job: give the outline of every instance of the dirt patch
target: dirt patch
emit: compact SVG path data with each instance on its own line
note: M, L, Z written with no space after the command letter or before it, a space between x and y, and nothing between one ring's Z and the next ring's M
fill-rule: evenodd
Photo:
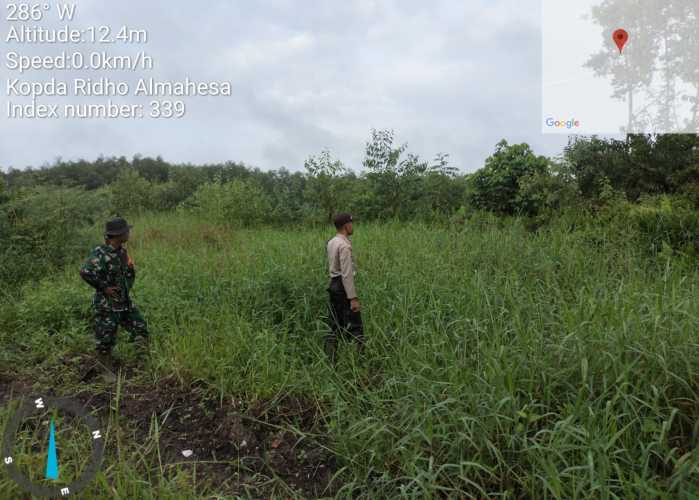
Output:
M175 378L167 378L151 384L125 382L117 409L115 403L115 394L96 396L85 395L83 403L95 409L112 407L117 413L119 420L132 430L135 443L152 443L159 453L159 464L167 475L174 475L183 470L192 471L195 465L199 484L227 494L241 494L252 491L263 493L272 478L279 479L298 494L307 497L331 496L340 485L331 484L332 477L338 468L334 456L323 443L325 432L317 405L302 398L289 397L248 406L244 401L230 397L223 400L213 396L204 382L181 385ZM188 450L193 453L188 457L182 454Z
M32 387L30 383L21 379L18 379L8 374L0 373L0 406L4 406L10 400L15 399L31 392Z
M103 417L117 422L119 430L146 461L152 473L160 468L168 478L196 477L197 492L220 492L225 494L261 497L298 495L308 498L333 496L341 485L331 480L338 467L333 453L327 449L327 436L317 403L300 397L286 396L249 405L245 401L229 396L222 400L212 393L206 382L182 383L173 377L162 379L149 385L142 378L126 376L118 394L114 385L85 386L86 390L72 397ZM8 375L0 374L0 403L35 392L30 385L14 379ZM91 373L87 359L65 359L65 368L83 365L82 373ZM190 456L183 455L188 449L192 452Z

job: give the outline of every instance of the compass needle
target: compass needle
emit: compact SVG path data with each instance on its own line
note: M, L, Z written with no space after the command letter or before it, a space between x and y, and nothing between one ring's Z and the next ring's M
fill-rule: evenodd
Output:
M58 478L58 465L56 449L55 438L55 426L53 416L50 423L50 429L49 444L45 475L46 479L57 480Z

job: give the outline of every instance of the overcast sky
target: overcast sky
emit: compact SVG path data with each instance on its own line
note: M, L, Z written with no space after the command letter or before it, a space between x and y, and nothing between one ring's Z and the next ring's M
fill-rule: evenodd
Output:
M140 76L164 79L230 80L234 96L187 98L188 114L182 120L8 120L4 102L0 120L0 166L38 166L59 157L73 159L106 156L160 155L170 162L210 163L232 160L267 169L302 169L305 158L327 147L350 167L359 170L370 128L394 128L399 142L408 142L410 150L430 159L438 152L450 153L452 164L467 173L481 167L499 139L529 143L538 154L559 155L568 138L541 134L541 12L538 0L421 0L263 0L249 1L211 0L206 2L121 0L117 2L95 1L78 3L75 27L110 24L115 30L122 25L149 30L150 42L142 47L107 47L116 53L127 54L143 49L155 58L155 69L144 73L98 72L80 73L93 78L104 76L133 83ZM67 47L31 47L6 44L6 49L28 54L53 54ZM78 73L25 73L24 79L44 80L54 76L69 81ZM7 69L4 59L0 71L3 101L7 77L20 77ZM57 21L44 21L42 26L61 26ZM8 33L8 21L1 21L2 33ZM55 103L71 102L65 96Z

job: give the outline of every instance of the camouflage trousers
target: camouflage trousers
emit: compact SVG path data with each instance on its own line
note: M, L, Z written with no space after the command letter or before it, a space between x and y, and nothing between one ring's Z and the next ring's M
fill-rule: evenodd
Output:
M122 326L125 330L129 332L129 341L133 341L139 336L148 337L149 335L147 324L140 312L134 305L130 309L122 311L114 311L102 309L95 309L94 329L97 351L105 353L109 353L116 344L118 327Z

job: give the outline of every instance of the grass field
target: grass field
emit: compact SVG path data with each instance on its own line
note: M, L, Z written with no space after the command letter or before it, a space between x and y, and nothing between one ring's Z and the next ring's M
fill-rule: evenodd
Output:
M108 425L107 454L100 475L83 494L84 498L186 498L332 496L351 498L699 498L699 274L690 261L675 257L650 259L619 233L554 230L530 234L517 222L444 228L399 224L357 224L353 238L368 346L361 360L350 346L342 346L337 369L329 367L321 350L326 308L324 242L333 234L329 228L231 230L179 214L137 218L129 249L139 272L133 297L149 322L154 340L150 359L137 359L130 344L119 344L124 367L117 387L107 387L83 373L93 353L89 322L90 289L78 279L77 268L84 255L76 256L74 267L25 289L21 301L5 308L1 314L0 395L4 402L3 425L18 393L54 388L57 394L74 395L97 412ZM0 475L0 498L18 498L19 489L4 474ZM192 447L195 457L186 460L179 451Z

